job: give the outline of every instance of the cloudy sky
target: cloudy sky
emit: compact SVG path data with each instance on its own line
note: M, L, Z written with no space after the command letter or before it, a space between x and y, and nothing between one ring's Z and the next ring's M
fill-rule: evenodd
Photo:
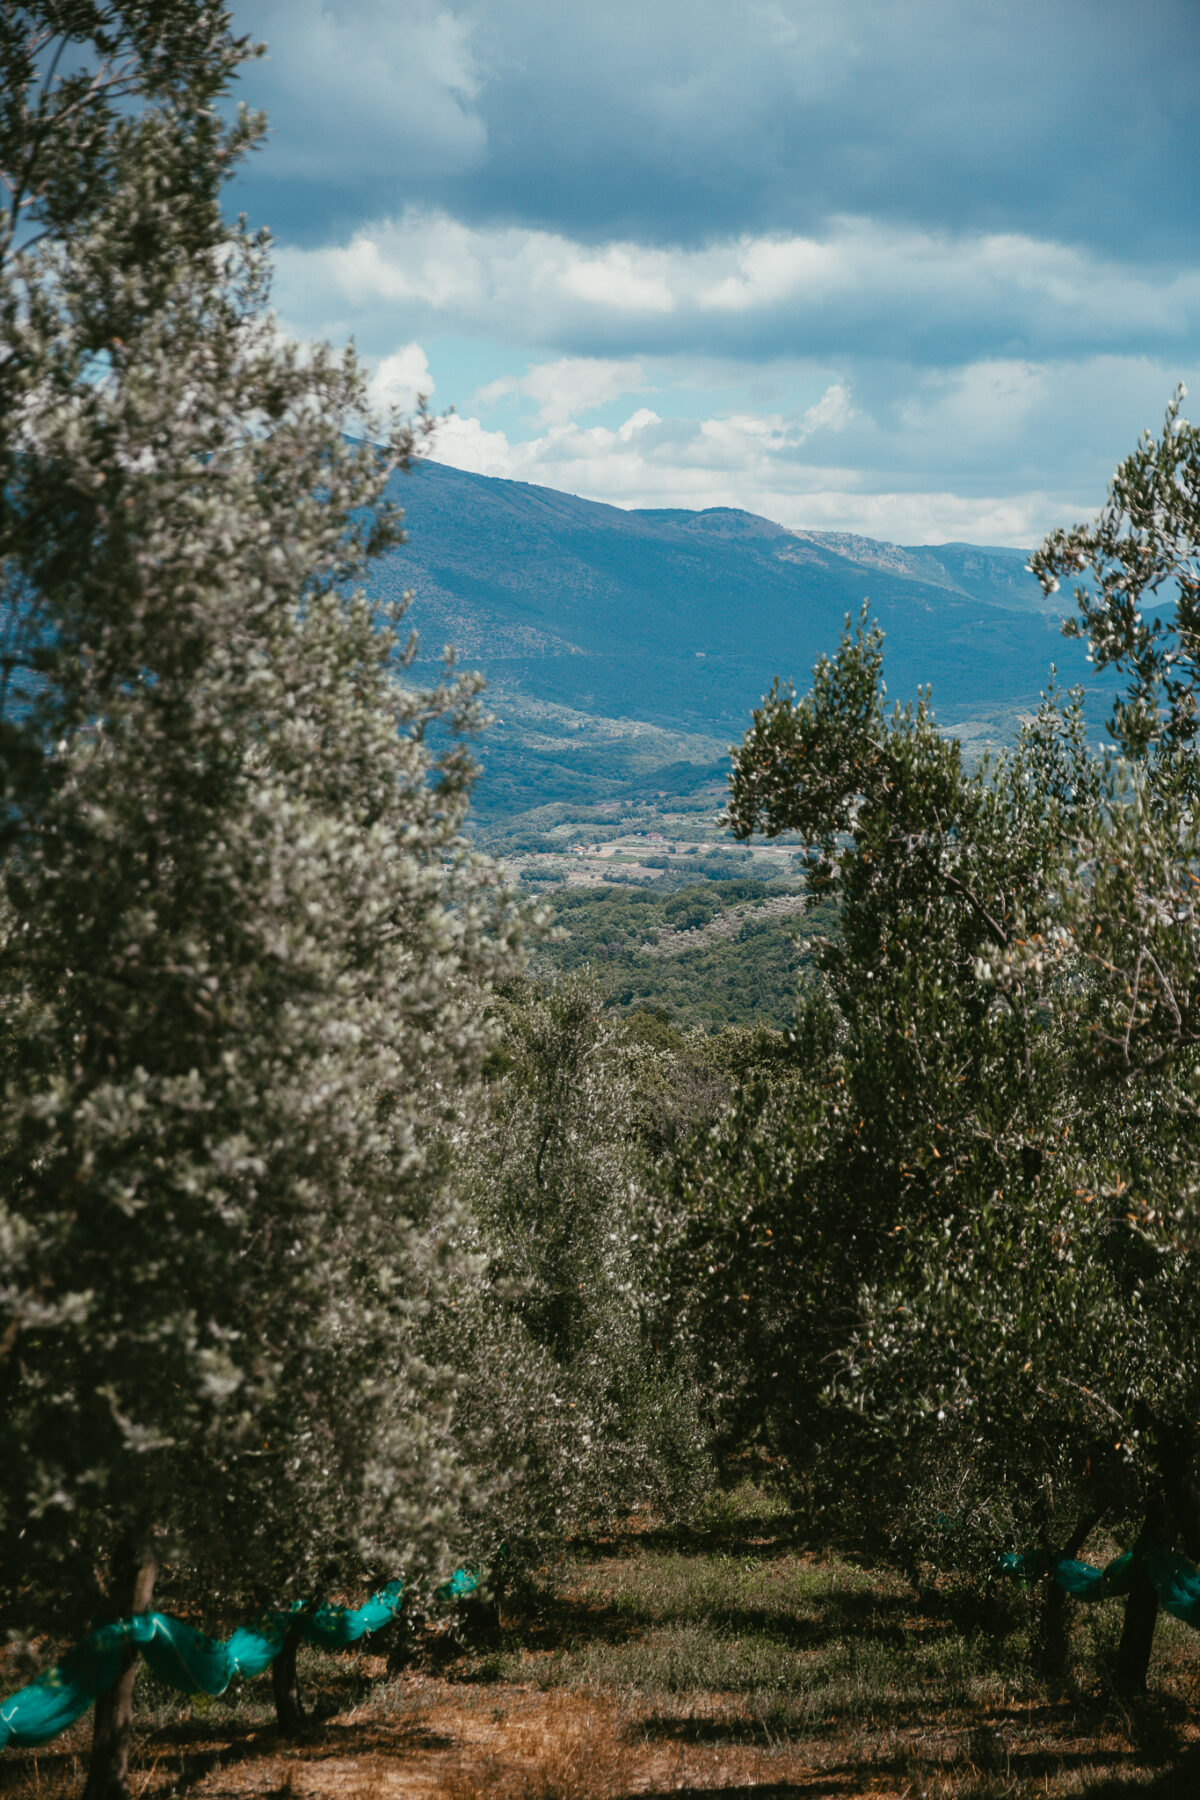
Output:
M292 333L358 343L381 402L409 405L417 388L448 409L434 454L465 469L534 481L627 506L746 506L791 526L853 530L910 543L958 539L1023 545L1098 508L1113 467L1184 379L1200 401L1200 4L1195 0L522 0L243 0L235 19L270 49L241 79L242 96L270 114L271 140L238 183L235 203L275 233L278 315Z

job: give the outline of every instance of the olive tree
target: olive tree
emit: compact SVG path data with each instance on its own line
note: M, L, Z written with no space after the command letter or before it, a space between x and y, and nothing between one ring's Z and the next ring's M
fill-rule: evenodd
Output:
M700 1219L715 1219L726 1258L724 1311L746 1342L770 1345L757 1379L743 1377L744 1398L756 1393L771 1443L800 1470L822 1456L832 1479L857 1492L852 1467L872 1463L896 1530L900 1494L921 1459L931 1457L988 1534L1013 1531L1046 1543L1069 1541L1119 1454L1089 1388L1095 1355L1111 1346L1112 1272L1075 1261L1062 1227L1090 1138L1105 1122L1089 1112L1073 1078L1071 1041L1056 1004L1066 978L1051 959L1021 961L1021 945L1052 932L1061 889L1063 847L1094 818L1101 789L1076 698L1051 695L1004 758L969 770L956 743L938 731L926 700L888 712L883 695L881 634L864 619L816 669L809 696L774 689L734 758L730 815L737 832L797 830L810 842L810 887L838 898L841 929L820 953L821 990L809 998L796 1039L796 1079L761 1104L734 1110L716 1156L703 1147L690 1180ZM729 1159L737 1205L721 1207L722 1157ZM1001 960L1012 974L1002 994L983 972ZM1002 1491L964 1499L975 1471ZM930 1494L930 1523L947 1501Z
M452 1540L460 1471L450 1437L452 1381L422 1353L422 1319L460 1267L459 1228L438 1176L456 1092L482 1056L481 991L511 959L516 929L491 869L461 839L472 767L455 734L475 722L476 684L452 674L427 693L406 683L402 608L374 604L360 586L371 557L403 535L386 484L415 452L411 429L365 432L364 382L352 355L285 345L271 320L266 242L222 220L221 182L261 124L221 125L216 106L250 47L231 35L226 9L196 0L114 4L44 0L2 8L0 153L10 200L0 227L0 567L2 571L0 1010L0 1599L9 1628L58 1632L149 1605L157 1564L205 1610L418 1568ZM91 1795L123 1793L131 1669L99 1708Z
M694 1498L708 1472L707 1441L686 1346L656 1343L652 1218L637 1124L654 1073L643 1047L631 1041L592 978L580 974L549 985L527 979L507 983L493 1003L497 1037L486 1071L482 1101L459 1145L455 1177L470 1214L469 1243L479 1260L483 1279L465 1287L452 1312L442 1313L445 1359L465 1370L459 1416L480 1457L506 1477L487 1497L479 1519L480 1542L504 1546L506 1568L544 1559L574 1533L641 1505L678 1506Z
M1048 700L1007 757L970 773L921 705L884 716L878 639L863 627L815 671L811 696L772 692L735 759L731 816L738 831L800 829L812 844L812 881L839 894L843 930L823 958L835 1025L830 1052L817 1059L800 1131L779 1130L778 1222L756 1248L765 1267L795 1244L796 1294L818 1295L806 1272L841 1266L834 1293L796 1314L795 1341L810 1400L903 1450L908 1470L933 1468L939 1444L957 1468L952 1484L993 1543L1000 1525L1053 1554L1074 1549L1098 1519L1171 1535L1200 1555L1197 1459L1195 1156L1197 974L1194 716L1198 437L1173 404L1160 442L1148 436L1118 472L1099 520L1050 538L1032 563L1049 592L1064 575L1077 577L1078 623L1098 659L1131 675L1112 727L1124 756L1102 758L1089 749L1078 700ZM1145 1581L1130 1599L1119 1677L1131 1689L1144 1680L1155 1601ZM1051 1664L1065 1652L1060 1619L1047 1621ZM760 1181L762 1224L769 1218L770 1180Z
M1115 471L1104 508L1091 523L1051 532L1030 562L1047 596L1059 591L1063 579L1072 581L1077 613L1064 622L1065 635L1087 639L1089 659L1099 668L1113 667L1128 678L1127 694L1117 702L1110 728L1127 757L1165 761L1194 747L1200 721L1197 694L1200 689L1200 430L1180 415L1186 390L1181 384L1168 407L1160 439L1145 431L1135 451Z

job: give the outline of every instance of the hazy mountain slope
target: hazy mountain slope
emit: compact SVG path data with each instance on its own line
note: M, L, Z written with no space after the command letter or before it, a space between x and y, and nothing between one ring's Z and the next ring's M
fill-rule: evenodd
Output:
M414 590L412 621L422 636L422 656L437 656L446 642L488 676L508 725L494 735L487 757L503 781L505 810L526 803L646 777L650 748L599 727L602 720L644 721L672 734L701 734L689 760L711 772L713 740L737 736L776 673L804 688L815 658L835 647L844 618L867 598L887 633L886 667L889 692L903 698L930 682L938 716L951 725L988 715L1011 721L1013 710L1035 704L1053 660L1068 681L1089 674L1080 647L1063 641L1020 551L962 545L900 547L846 534L792 532L760 516L728 509L627 511L537 486L467 474L434 462L395 482L411 541L384 561L374 579L379 588ZM533 714L530 701L576 714L569 727ZM676 736L670 761L688 763Z
M1047 600L1027 567L1029 551L960 543L925 546L903 546L844 533L804 533L810 540L835 552L865 570L878 569L994 604L1006 610L1041 611L1057 617L1061 609L1057 596Z
M448 639L499 682L584 711L635 716L686 728L738 725L776 672L804 681L815 655L835 644L843 616L867 595L888 633L889 686L898 694L932 681L936 703L946 712L1035 698L1052 658L1065 666L1073 648L1063 643L1019 552L982 551L970 546L904 549L835 534L797 534L751 514L720 509L701 512L625 511L547 489L472 475L431 463L396 484L406 512L411 542L392 557L377 579L416 590L414 619L430 649Z
M573 802L585 808L603 800L658 794L685 795L725 779L729 733L717 737L669 730L644 722L587 714L524 695L492 688L488 698L496 721L475 748L486 775L476 792L476 812L486 819L506 817L552 802Z

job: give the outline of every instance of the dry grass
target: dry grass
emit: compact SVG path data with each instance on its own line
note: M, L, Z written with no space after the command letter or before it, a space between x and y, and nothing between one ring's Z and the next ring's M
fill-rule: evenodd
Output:
M970 1589L918 1596L893 1569L811 1552L790 1539L788 1521L763 1509L726 1518L685 1548L641 1529L580 1554L572 1565L506 1603L504 1624L467 1647L443 1636L426 1641L419 1664L396 1677L382 1655L309 1656L300 1674L312 1721L294 1743L278 1738L264 1681L218 1703L186 1704L141 1677L134 1785L135 1800L523 1800L623 1800L646 1794L836 1800L1200 1800L1200 1634L1162 1620L1147 1701L1128 1710L1106 1698L1120 1606L1079 1609L1074 1618L1075 1667L1065 1692L1048 1693L1029 1673L1029 1600L1008 1593L989 1610ZM44 1752L0 1755L0 1800L65 1800L80 1793L89 1732L86 1719Z
M835 1725L777 1737L763 1713L729 1695L680 1694L673 1705L638 1703L636 1697L418 1678L421 1724L410 1704L390 1721L383 1698L315 1724L295 1744L282 1744L269 1728L188 1737L183 1744L158 1731L140 1744L133 1792L142 1800L188 1795L200 1800L631 1800L634 1795L684 1795L696 1800L784 1800L1057 1800L1197 1800L1200 1778L1191 1729L1172 1724L1154 1702L1137 1718L1086 1716L1068 1704L1000 1708L984 1718L967 1710L847 1728ZM9 1765L0 1792L24 1800L67 1800L81 1791L82 1764L76 1756L41 1758L36 1769Z
M439 1791L439 1800L618 1800L632 1789L635 1781L635 1758L612 1709L587 1696L553 1694L535 1716L515 1723L503 1732L503 1747L478 1759L462 1759L446 1773Z

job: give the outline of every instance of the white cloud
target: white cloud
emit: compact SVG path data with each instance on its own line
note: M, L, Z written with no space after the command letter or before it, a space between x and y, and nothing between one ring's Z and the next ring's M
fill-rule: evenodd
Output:
M359 231L347 243L315 249L285 248L276 254L283 311L300 326L323 333L351 318L360 337L393 336L399 307L411 332L474 332L489 339L556 348L573 357L674 352L748 356L877 354L943 368L997 354L995 346L1037 346L1038 356L1141 350L1147 345L1190 347L1200 326L1200 267L1134 269L1058 243L1012 234L933 234L856 218L834 221L822 237L745 237L692 250L612 243L598 250L559 234L526 228L465 225L440 212L414 210Z
M808 295L825 297L845 285L850 274L846 260L836 245L824 245L805 238L769 239L744 241L736 253L737 272L728 274L699 296L700 305L716 310L744 311Z
M597 256L573 255L566 260L558 273L558 281L564 293L576 296L588 304L635 314L668 314L674 312L678 303L670 282L670 260L665 254L616 245Z
M374 396L406 406L422 387L467 413L444 427L442 454L632 504L733 502L796 520L911 537L946 534L1021 541L1097 506L1116 460L1155 421L1178 378L1200 374L1200 240L1190 222L1186 155L1200 9L1180 0L1135 9L1097 0L1010 0L1006 8L965 8L956 0L844 0L836 8L805 0L614 0L600 8L521 0L237 0L237 26L270 42L269 57L246 68L240 91L271 116L271 149L238 177L237 202L278 228L276 303L291 336L354 340L375 369ZM1094 96L1120 92L1120 105L1097 109Z
M640 408L625 421L618 429L617 436L622 442L628 442L634 435L648 426L661 423L660 416L648 408Z
M546 425L561 424L644 386L641 362L582 357L569 357L531 366L522 377L503 376L485 385L475 397L478 404L488 407L507 395L522 395L536 402L538 422Z
M968 497L950 492L882 492L864 495L860 490L832 487L805 496L801 507L807 529L846 530L896 543L923 544L962 542L1023 548L1035 545L1045 534L1057 508L1057 496L1038 489L1015 494Z
M985 359L930 382L902 408L904 425L916 431L943 431L961 443L964 437L989 439L1022 437L1049 400L1059 400L1051 371L1046 366L1022 360Z
M420 396L431 397L436 385L429 368L425 350L415 340L386 356L378 364L370 380L369 395L372 407L384 413L394 408L402 412L412 412Z
M598 244L618 238L698 243L714 235L822 233L822 222L839 213L868 213L940 228L980 220L1170 261L1197 244L1188 145L1194 138L1194 74L1200 19L1194 0L1008 0L1004 7L951 0L739 0L609 0L601 6L527 0L238 0L237 26L269 39L271 58L245 71L242 90L273 119L272 153L252 163L249 182L271 200L267 217L310 240L419 198L466 217L521 220ZM752 286L772 277L766 266L742 274Z
M824 427L837 431L844 429L856 415L851 400L849 391L842 383L834 383L827 388L821 399L807 409L801 422L801 428L805 436Z
M797 451L820 431L838 431L857 415L844 388L831 386L817 403L795 418L745 413L696 421L664 420L648 408L639 408L618 428L561 423L530 439L513 441L501 430L486 430L477 418L453 416L440 423L433 453L438 460L477 473L545 485L626 507L743 507L795 529L849 529L905 543L968 539L991 543L1031 544L1047 530L1054 499L1042 491L964 496L949 491L911 492L888 488L872 492L857 469L800 460Z
M472 473L511 479L538 479L519 473L521 445L514 450L503 431L486 431L477 418L465 418L455 414L439 421L433 453L437 460Z
M392 367L396 388L420 386L425 344L439 374L438 398L467 413L445 425L436 454L477 471L548 484L622 505L740 505L790 525L833 526L909 541L954 537L1026 544L1097 509L1114 466L1161 410L1179 378L1194 378L1200 323L1200 269L1132 271L1062 246L1009 235L935 235L854 220L835 221L821 238L741 239L694 250L582 245L553 232L470 226L440 213L413 211L337 246L279 254L280 292L292 332L355 337ZM456 389L437 345L484 344L494 378L480 384L476 349L470 379ZM533 418L521 428L489 411L506 396L527 401ZM589 412L624 403L624 423L587 424ZM524 373L504 369L512 342ZM1140 348L1137 333L1161 341Z
M1045 533L1056 509L1056 496L1041 491L965 496L949 492L866 491L857 470L800 463L783 457L791 434L785 423L775 418L742 417L680 425L641 408L616 430L568 425L526 441L511 442L503 431L486 431L477 419L452 416L440 425L433 454L439 460L476 473L544 485L625 507L741 507L793 528L851 530L897 542L916 543L963 540L996 544L1032 545Z

